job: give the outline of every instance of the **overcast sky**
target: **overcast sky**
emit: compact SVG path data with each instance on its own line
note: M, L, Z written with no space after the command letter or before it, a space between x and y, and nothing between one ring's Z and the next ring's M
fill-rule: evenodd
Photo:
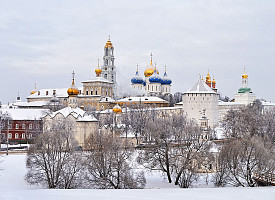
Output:
M75 69L77 86L81 86L81 81L94 77L94 70L97 65L97 58L102 64L103 50L109 34L115 49L115 64L118 70L118 80L121 85L130 85L130 79L135 74L137 61L139 65L139 70L141 75L150 63L150 52L153 52L153 62L156 62L161 75L164 73L164 65L167 65L167 75L173 79L172 92L185 92L194 85L198 78L198 74L206 75L209 68L210 75L216 79L218 88L221 94L232 98L241 85L241 77L244 65L249 76L249 85L258 98L262 98L275 102L275 1L271 0L234 0L200 0L156 1L141 0L137 1L115 0L106 1L102 0L66 0L62 1L50 0L39 1L35 0L0 0L0 65L1 73L0 102L5 103L14 101L18 92L23 99L28 96L36 83L38 89L47 88L57 88L70 87L72 74Z

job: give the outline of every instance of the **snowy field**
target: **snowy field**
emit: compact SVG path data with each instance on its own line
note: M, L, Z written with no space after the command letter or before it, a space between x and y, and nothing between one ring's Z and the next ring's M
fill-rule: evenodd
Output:
M64 199L69 200L94 200L92 199L107 200L112 199L127 200L131 199L136 200L158 200L162 199L181 200L186 199L190 200L194 199L213 200L219 200L223 199L228 200L257 200L275 200L275 187L242 188L199 188L181 189L165 182L160 176L152 175L147 175L147 188L152 188L154 189L132 190L114 190L74 189L75 190L44 189L39 186L31 186L26 183L24 179L24 176L26 172L25 164L26 154L11 154L8 156L2 155L0 166L0 200L60 200Z

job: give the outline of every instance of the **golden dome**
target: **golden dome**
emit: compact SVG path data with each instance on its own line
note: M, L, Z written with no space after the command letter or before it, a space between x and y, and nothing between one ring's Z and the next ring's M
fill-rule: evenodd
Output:
M96 70L95 68L95 73L98 74L99 74L103 71L101 69L97 68Z
M149 77L150 76L154 73L155 69L155 68L151 67L148 67L145 71L144 73L145 77ZM158 70L156 68L157 73L158 74L159 74Z
M121 107L117 104L116 104L113 109L114 114L115 113L119 113L118 114L122 112L122 111Z
M74 81L74 74L75 74L73 71L73 78L71 88L68 89L67 92L69 96L75 96L79 94L79 91L76 87Z
M35 82L34 89L35 90L31 91L30 95L31 94L37 93L36 92L36 84Z
M242 77L243 78L248 78L248 75L247 74L243 74Z
M216 82L214 78L213 79L212 83L214 83L215 85Z
M211 82L211 78L209 73L209 69L208 72L208 73L206 77L206 82Z
M243 73L242 78L248 78L248 76L245 71L245 66L244 68L244 75Z
M110 39L110 35L105 45L105 48L112 48L113 46Z
M148 66L144 73L145 77L148 77L150 76L154 73L155 69L158 75L159 73L159 71L153 66L152 61L152 52L150 56L151 56L151 60L149 68Z

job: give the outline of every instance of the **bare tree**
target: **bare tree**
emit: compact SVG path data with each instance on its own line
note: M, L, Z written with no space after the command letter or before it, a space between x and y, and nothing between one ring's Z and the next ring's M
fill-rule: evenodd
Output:
M34 144L30 146L27 156L27 160L26 164L28 171L26 175L26 180L31 184L39 184L45 185L49 188L66 188L66 189L79 187L80 180L80 173L82 169L82 159L75 155L74 150L77 144L73 136L73 128L74 124L70 121L66 120L54 120L51 124L47 124L47 127L45 132L37 137Z
M192 121L187 120L182 114L170 114L166 112L159 112L155 118L151 117L147 124L147 132L150 132L154 144L147 148L139 152L138 162L150 170L160 170L165 174L169 183L173 182L181 187L189 187L197 179L198 175L197 170L199 165L208 160L210 160L209 150L210 146L208 142L200 139L202 134L200 128Z
M230 110L222 124L225 131L225 135L230 139L222 147L221 151L217 160L218 162L218 171L215 177L215 184L219 186L227 185L226 183L238 186L248 186L252 187L256 185L253 175L255 173L263 174L270 173L274 173L274 166L275 159L273 154L274 148L274 136L275 130L274 115L273 111L267 112L263 112L263 107L259 101L255 101L253 104L238 110Z
M88 149L87 158L87 179L93 188L101 188L106 189L111 188L116 189L141 188L145 188L146 180L143 172L138 173L134 172L133 168L130 164L133 158L133 153L130 149L124 148L124 146L121 142L119 138L113 136L113 134L105 134L97 133L90 136L86 148Z
M146 128L149 116L151 116L153 115L149 112L153 110L143 104L139 104L137 105L132 105L130 109L129 116L131 128L135 136L138 145L140 142L140 138L144 138L146 134ZM144 139L147 140L147 138Z
M173 155L173 151L172 146L173 138L171 130L172 126L172 121L170 117L165 112L161 112L157 115L153 116L149 116L146 127L146 132L147 138L150 138L152 145L144 150L140 151L137 161L141 164L146 168L152 170L157 170L161 171L165 174L170 184L172 181L172 163L171 165Z
M219 184L223 185L223 181L222 178L226 178L227 182L232 185L239 186L249 186L251 187L256 186L256 182L253 178L253 173L260 173L265 174L270 173L274 173L275 167L275 158L272 151L274 147L271 143L268 144L262 140L260 136L246 136L236 140L232 140L223 146L221 151L219 161L219 167L222 163L226 168L222 168L222 172L224 177L220 177Z

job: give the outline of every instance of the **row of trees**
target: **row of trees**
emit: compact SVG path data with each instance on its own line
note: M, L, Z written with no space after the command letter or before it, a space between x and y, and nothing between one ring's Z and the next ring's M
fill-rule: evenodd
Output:
M35 143L30 148L27 155L27 160L26 164L28 171L26 175L26 180L31 184L37 184L39 183L48 187L49 188L63 188L67 189L74 188L112 188L116 189L125 188L142 188L145 186L146 182L143 172L138 173L133 170L133 166L131 166L131 161L133 158L133 150L127 148L115 137L111 134L101 134L98 132L93 134L88 140L86 146L87 151L84 152L76 151L78 145L74 138L73 133L74 124L72 121L64 120L55 120L45 132L37 137Z
M257 186L253 177L253 173L274 173L275 166L274 147L275 132L274 111L264 113L258 101L251 106L245 107L238 110L230 110L221 125L226 139L218 142L202 138L215 138L214 131L201 129L196 123L185 118L182 112L170 112L147 108L137 105L134 109L130 109L120 115L119 119L111 113L103 116L98 116L100 120L100 126L108 125L112 128L110 132L95 132L86 142L86 152L75 152L77 144L73 137L73 122L59 121L52 124L50 128L45 133L38 137L36 143L29 149L27 163L28 172L26 178L29 183L43 183L50 188L112 188L116 189L125 188L144 188L146 183L145 174L134 166L135 161L146 169L160 171L166 178L168 182L183 188L189 187L201 176L202 172L217 171L212 178L216 186L234 185L239 186ZM138 145L141 141L146 144L146 148L138 150L129 147L127 140L123 141L114 134L117 123L123 124L123 132L130 135L134 134ZM212 153L211 148L213 144L218 146L218 152Z
M223 121L222 125L225 135L228 139L221 147L217 159L217 172L215 176L215 184L218 186L232 185L237 186L248 186L252 187L258 185L253 177L255 173L264 174L274 174L275 170L275 158L274 154L275 148L275 114L274 110L268 110L270 111L263 110L261 103L259 101L255 101L252 105L236 110L230 110Z

